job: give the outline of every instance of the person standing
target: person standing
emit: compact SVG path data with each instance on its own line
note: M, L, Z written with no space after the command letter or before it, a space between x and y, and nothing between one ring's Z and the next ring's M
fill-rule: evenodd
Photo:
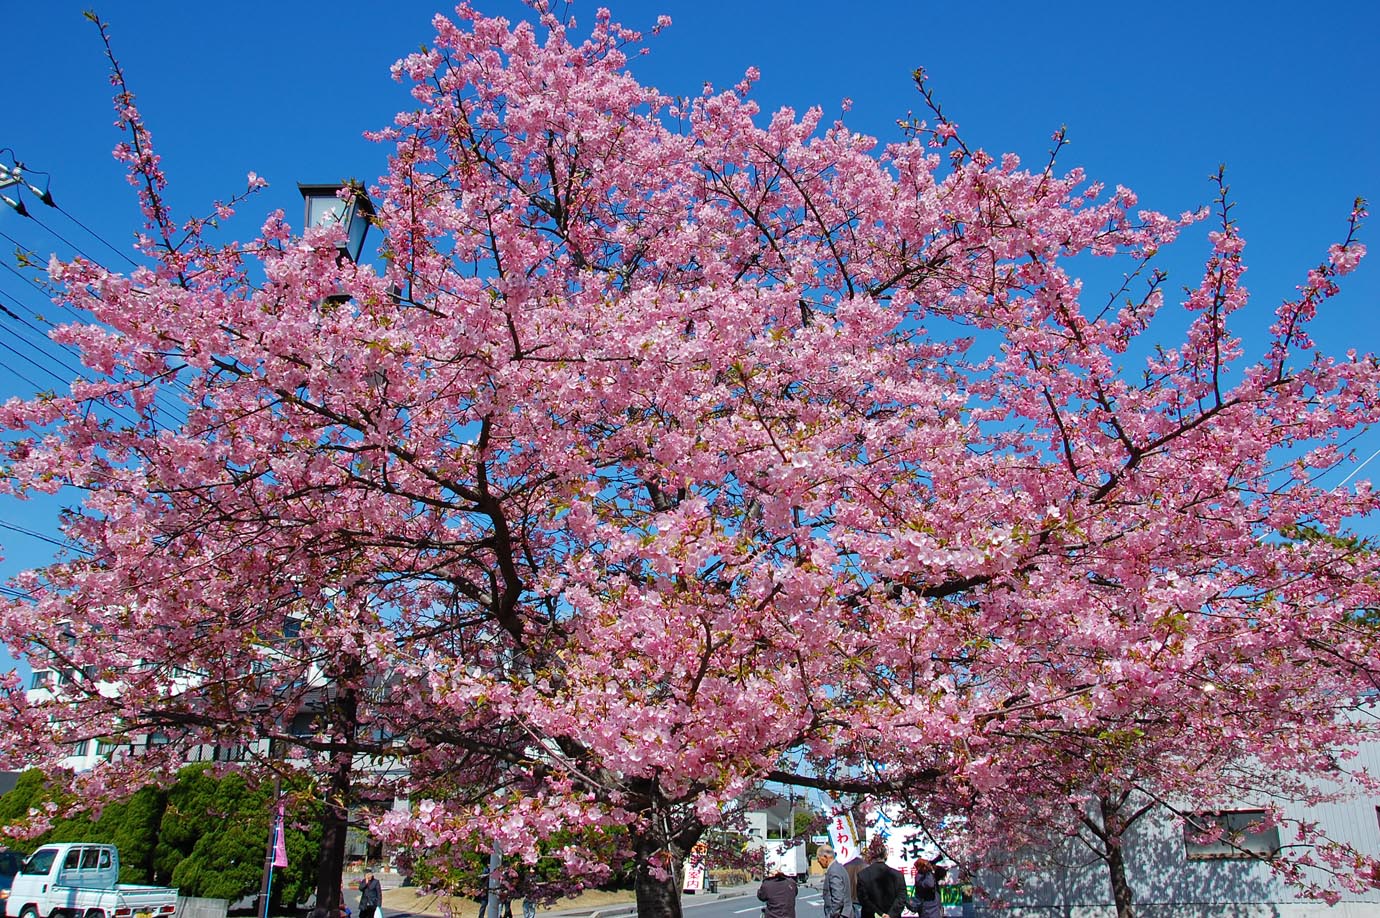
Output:
M862 913L858 889L858 877L866 863L862 857L855 857L843 865L849 876L850 884L850 892L852 903L852 918L861 918Z
M360 897L359 902L359 918L374 918L381 905L381 885L371 870L367 870L359 882Z
M857 876L858 897L861 906L862 918L874 918L881 916L900 918L905 907L906 887L904 876L886 863L886 844L878 837L867 848L866 855L867 865Z
M943 907L939 891L939 883L944 877L944 869L923 858L918 858L915 863L916 872L913 901L913 907L920 918L943 918Z
M825 870L822 888L822 900L825 918L851 918L852 906L849 877L846 869L835 859L833 846L825 844L818 847L816 856L818 864Z
M766 904L763 910L764 918L796 918L796 909L795 904L798 893L798 883L795 877L787 876L778 864L771 876L764 879L757 892L757 898Z

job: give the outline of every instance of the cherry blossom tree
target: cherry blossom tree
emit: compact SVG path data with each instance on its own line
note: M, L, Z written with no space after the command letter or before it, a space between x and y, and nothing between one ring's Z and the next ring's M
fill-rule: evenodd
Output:
M214 219L175 221L149 131L121 82L122 155L144 203L143 267L124 276L82 259L50 266L68 301L94 318L59 330L97 380L2 408L8 489L80 492L63 530L80 552L19 578L3 619L14 650L76 674L47 700L13 695L2 742L10 757L51 765L71 739L130 736L126 758L73 779L93 801L169 773L196 745L243 744L246 770L312 772L330 798L408 796L413 808L373 820L373 831L418 855L493 846L530 861L553 836L573 883L608 871L588 853L615 838L635 864L639 914L678 916L678 865L731 801L762 778L842 792L902 795L945 783L994 800L1025 787L1025 765L1066 734L1095 735L1147 706L1176 703L1145 740L1172 744L1201 726L1236 730L1244 752L1293 766L1311 741L1345 749L1365 734L1361 722L1339 718L1374 690L1375 634L1350 613L1377 606L1375 556L1339 539L1299 539L1301 525L1332 535L1377 506L1368 484L1328 488L1318 477L1344 460L1346 438L1380 416L1375 359L1316 355L1307 324L1364 252L1348 234L1273 318L1264 351L1250 355L1227 323L1250 320L1239 231L1225 215L1183 323L1164 315L1163 250L1202 215L1166 217L1051 161L1036 169L968 144L915 76L930 115L887 146L813 110L762 115L750 96L755 71L732 89L679 100L636 82L626 64L642 38L599 11L585 40L538 2L535 24L485 17L466 5L435 21L436 41L395 65L417 105L374 136L392 152L372 188L387 263L381 270L337 257L338 229L293 230L278 212L248 242L215 243L209 228L246 204L217 204ZM1122 266L1125 281L1094 295L1071 269L1094 257ZM1193 701L1207 681L1250 701L1237 721ZM1046 756L1075 785L1087 769L1073 757ZM1308 712L1309 722L1286 749L1270 741ZM269 737L297 750L282 760L263 754ZM1247 716L1282 727L1246 736Z

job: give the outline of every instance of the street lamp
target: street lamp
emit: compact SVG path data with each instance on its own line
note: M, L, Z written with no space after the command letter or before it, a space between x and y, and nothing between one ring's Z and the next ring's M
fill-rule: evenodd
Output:
M369 197L360 189L352 185L328 184L308 184L298 183L298 187L305 200L304 227L314 227L326 225L341 225L345 234L345 242L339 247L339 257L357 263L363 247L364 238L375 210ZM340 195L341 189L348 190L348 196L343 199Z

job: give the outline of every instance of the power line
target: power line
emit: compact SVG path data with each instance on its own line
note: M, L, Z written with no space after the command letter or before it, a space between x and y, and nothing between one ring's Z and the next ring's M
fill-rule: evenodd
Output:
M100 264L96 260L82 249L32 214L29 214L30 219L60 241L76 252L89 262L96 264Z
M141 266L126 253L116 247L60 205L55 205L56 209L91 236L96 239L118 256L123 259L133 267L137 268Z
M43 344L39 344L16 332L15 337L55 364L85 381L90 381L84 370L73 367L45 349L45 346L55 346L63 349L80 361L80 352L70 345L54 342L46 332L0 303L0 312L31 330ZM182 403L172 399L165 391L165 387L159 386L155 397L163 409L171 418L186 422L186 408ZM37 321L43 321L34 310L13 294L0 288L0 292L16 306L29 312ZM188 391L186 384L170 375L168 385ZM51 375L57 375L50 369L40 367ZM71 378L62 378L62 382L70 382ZM127 417L120 415L123 420L132 423Z
M4 367L13 375L31 387L35 393L45 391L42 386L22 373L12 367Z
M27 337L16 331L15 336L65 369L79 376L83 376L83 371L68 364L55 355L45 351L44 347L49 345L62 349L80 360L80 354L71 346L55 342L42 330L0 303L0 312L27 328L37 337L37 341ZM9 295L0 287L0 294ZM20 305L18 301L14 301L16 305Z
M26 287L31 287L32 279L25 276L4 260L0 265L23 282ZM58 300L55 304L64 309L79 321L90 321L89 317L84 317L64 301ZM28 250L23 245L4 232L0 231L0 236L9 241L21 250Z
M73 543L62 541L32 530L6 522L0 520L0 528L7 529L51 544L62 548L71 550L91 557L94 553Z
M0 347L18 357L43 372L46 373L56 379L61 383L69 384L72 382L71 378L65 378L55 371L48 367L41 364L7 344L2 340L0 340Z

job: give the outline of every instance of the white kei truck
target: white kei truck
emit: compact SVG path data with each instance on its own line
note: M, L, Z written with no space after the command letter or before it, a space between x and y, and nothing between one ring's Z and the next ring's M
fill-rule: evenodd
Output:
M7 914L21 918L172 918L177 910L177 889L118 883L119 857L116 846L90 843L44 844L22 862L11 886Z
M764 869L764 876L770 876L778 872L795 878L802 883L808 878L809 868L804 841L798 842L791 840L767 840L764 849L765 860Z

